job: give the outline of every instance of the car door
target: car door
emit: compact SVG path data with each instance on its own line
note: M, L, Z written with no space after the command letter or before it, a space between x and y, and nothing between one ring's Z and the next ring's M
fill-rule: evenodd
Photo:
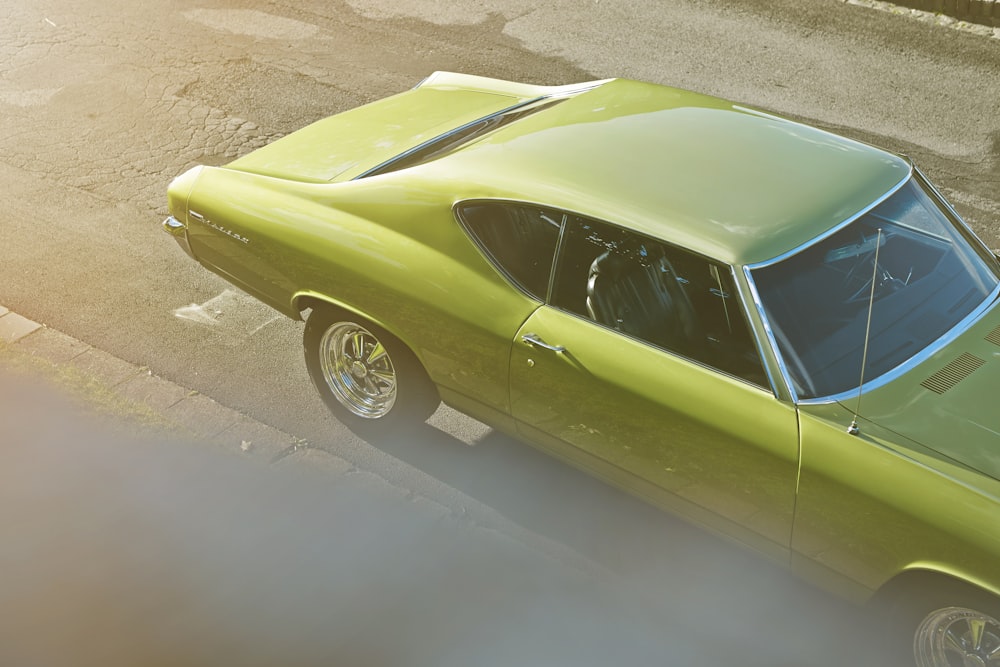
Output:
M453 407L507 432L515 431L509 408L509 350L514 334L527 317L544 302L548 286L561 227L562 214L542 207L504 200L467 200L458 205L455 211L458 220L470 239L496 271L491 281L467 280L462 286L462 320L459 326L452 324L437 336L449 336L449 343L439 348L450 350L451 355L439 355L438 368L455 368L447 373L451 391L441 396Z
M711 528L724 532L776 558L786 560L791 531L798 452L797 418L793 407L776 400L767 383L729 269L662 243L595 221L566 215L555 269L545 303L526 320L513 341L510 373L512 413L522 434L574 463Z

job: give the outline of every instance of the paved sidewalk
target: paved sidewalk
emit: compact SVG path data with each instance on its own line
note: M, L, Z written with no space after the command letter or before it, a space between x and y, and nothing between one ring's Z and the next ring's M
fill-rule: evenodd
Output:
M304 441L253 419L206 396L157 376L148 368L132 364L42 324L28 319L0 305L0 344L7 344L12 351L44 360L56 367L67 368L79 374L82 380L92 382L115 393L124 401L161 418L163 426L187 438L216 444L262 462L273 462L306 446ZM342 461L343 466L351 467L349 463Z

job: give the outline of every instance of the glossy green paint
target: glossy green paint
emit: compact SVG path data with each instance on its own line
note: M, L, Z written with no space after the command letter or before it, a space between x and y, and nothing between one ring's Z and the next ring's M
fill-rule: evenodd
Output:
M1000 371L1000 308L995 306L953 342L940 350L927 361L882 387L867 392L862 403L862 414L868 419L995 479L1000 481L1000 410L997 405ZM931 391L922 384L943 369L949 378L960 378L942 393ZM948 366L961 358L971 361L975 369L967 376L946 373Z
M703 255L737 266L771 259L810 240L868 206L909 175L910 167L903 159L853 141L714 98L676 89L617 79L511 125L450 156L422 167L443 183L453 179L490 183L506 196L547 204L597 218L617 221L658 238L666 238Z
M599 82L570 86L542 86L499 81L482 77L437 71L415 88L316 122L230 163L227 168L290 180L319 183L347 181L382 163L453 129L502 110L545 95L564 94L603 83Z
M523 99L513 96L461 90L443 90L421 87L319 121L231 163L228 168L281 178L319 183L348 180L377 165L455 127L472 121L513 105Z
M901 158L847 139L714 98L672 88L625 80L614 80L573 95L567 101L501 129L445 157L419 167L445 191L457 182L488 183L497 195L540 202L599 218L626 221L632 227L733 265L765 261L802 244L861 210L909 175L909 165ZM541 94L570 91L574 88L500 87L503 92L488 92L483 85L469 91L441 80L318 122L230 164L231 169L314 182L345 181L441 133ZM391 173L377 178L405 179L404 175Z
M525 322L514 341L510 377L512 413L527 439L569 444L567 457L628 488L639 482L658 491L649 498L679 512L697 511L697 520L719 532L731 535L777 560L787 560L792 526L798 453L798 427L794 407L775 400L771 391L712 370L573 314L543 305ZM557 353L527 344L521 337L530 333L566 350Z
M204 167L198 166L188 170L174 179L170 184L167 193L167 199L168 209L175 218L185 224L189 223L188 208L189 198Z
M1000 482L972 472L946 457L861 418L860 432L857 436L846 433L853 413L838 404L800 406L802 447L802 460L793 539L793 571L833 591L862 601L896 574L908 571L931 571L954 577L1000 596Z
M386 183L370 185L359 181L335 187L299 184L280 187L282 182L223 169L205 169L192 208L211 221L228 221L224 227L249 240L244 244L206 224L190 223L189 234L197 259L241 287L290 316L298 317L301 297L317 297L363 315L406 341L422 360L433 380L444 388L479 400L488 409L508 412L506 379L510 341L517 328L538 304L510 287L459 229L449 206L416 189L402 189ZM365 208L380 221L378 226L349 211Z
M985 409L999 354L980 340L998 323L988 316L958 343L988 363L952 396L928 397L918 385L959 350L951 345L906 377L867 394L862 410L862 434L846 434L851 415L838 404L795 406L780 381L768 390L748 384L539 303L511 286L462 230L452 210L465 199L499 198L540 203L623 225L732 265L742 300L770 376L778 379L778 366L740 266L784 254L868 206L910 173L907 162L867 146L693 93L624 81L607 82L585 93L574 88L550 89L455 75L436 75L423 85L461 101L452 124L459 124L485 98L527 99L554 90L571 98L433 162L376 177L319 183L342 163L297 150L321 143L313 132L339 137L338 115L302 135L292 134L270 153L253 153L228 168L198 167L175 179L167 193L171 214L187 224L186 239L199 262L291 317L318 301L336 304L386 328L412 348L447 403L720 533L792 565L801 575L842 594L861 600L898 573L918 568L939 571L1000 595L1000 482L955 461L964 446L930 423L930 414L964 416L963 405ZM397 148L424 137L441 112L400 102L419 97L406 92L388 106L412 121L408 130L391 127L385 132ZM985 443L995 452L999 440L991 421L961 433L970 448ZM526 332L567 348L567 354L542 351L520 342ZM381 126L374 120L343 156L381 139ZM336 173L338 179L385 158L374 154ZM915 410L929 418L909 431ZM287 180L253 171L295 176Z

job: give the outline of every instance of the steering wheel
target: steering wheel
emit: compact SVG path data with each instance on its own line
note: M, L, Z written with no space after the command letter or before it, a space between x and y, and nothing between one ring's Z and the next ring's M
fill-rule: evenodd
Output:
M845 288L854 290L843 302L848 303L854 303L868 299L872 292L872 281L876 281L874 295L876 299L898 291L906 286L906 282L893 276L881 262L875 263L875 250L860 255L845 275L842 283Z

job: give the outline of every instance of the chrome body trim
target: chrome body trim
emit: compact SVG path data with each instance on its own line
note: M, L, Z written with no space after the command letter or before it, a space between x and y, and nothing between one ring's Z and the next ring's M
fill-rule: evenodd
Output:
M750 305L744 296L740 283L736 267L729 266L733 283L737 292L736 299L740 305L747 329L753 339L761 366L767 376L771 393L779 400L782 394L780 388L783 379L775 377L770 365L767 361L766 344L760 337L752 325L753 319ZM756 299L756 289L748 278L747 284L754 299ZM784 372L781 359L777 356L775 357L780 369ZM770 335L770 330L766 319L763 323L766 332Z
M1000 296L1000 283L988 298L953 327L939 338L898 366L867 382L860 387L862 393L879 388L900 377L925 361L958 338L962 334L981 319L995 307ZM848 391L825 397L810 398L797 401L798 405L818 405L844 401L856 397L859 389L853 389Z
M162 229L173 238L187 255L196 259L191 249L187 233L187 226L172 215L163 220Z
M785 389L794 404L799 404L799 399L785 362L778 346L769 320L764 311L758 291L750 273L752 267L744 265L743 270L757 314L767 337L770 348L781 374L781 378ZM773 383L777 379L771 378L768 370L769 378ZM777 396L778 394L777 387L773 387Z
M351 180L359 180L382 171L418 152L428 147L444 140L468 128L519 109L553 97L549 95L545 95L526 100L491 114L478 118L421 143L371 168L352 178Z
M162 223L165 230L173 236L186 230L186 225L172 216L170 216Z
M804 399L799 397L777 342L752 275L752 271L777 263L797 254L829 237L869 212L894 194L915 176L924 190L931 194L935 202L944 207L952 220L965 232L964 236L991 256L995 257L966 223L918 169L908 160L910 171L908 176L869 206L809 242L770 260L744 266L743 270L759 317L793 403L797 405L820 405L843 401L865 392L881 387L896 379L928 359L954 340L995 306L1000 295L1000 284L971 312L941 336L898 366L856 388L833 395Z
M889 198L912 179L914 168L910 162L910 170L906 176L879 198L842 222L832 227L822 234L813 238L797 247L771 259L749 265L745 268L752 270L766 267L782 261L801 252L831 236L869 212Z
M538 347L557 353L565 352L566 348L564 346L556 345L552 345L545 342L536 334L532 333L522 334L521 341L531 346Z

